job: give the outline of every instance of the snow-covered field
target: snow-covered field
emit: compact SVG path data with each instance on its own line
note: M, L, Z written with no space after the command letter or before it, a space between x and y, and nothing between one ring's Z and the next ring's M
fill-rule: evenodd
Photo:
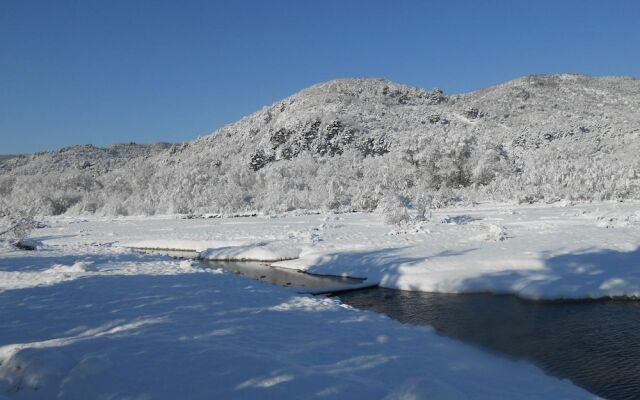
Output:
M391 288L439 292L480 292L509 293L531 299L592 298L640 295L640 202L616 202L577 205L562 203L547 206L523 206L491 205L465 209L445 209L434 212L430 220L401 229L385 225L376 214L309 215L303 216L184 220L150 219L127 219L80 224L87 243L98 241L136 247L197 250L204 258L272 261L275 266L304 270L314 273L368 278L368 282Z
M47 217L48 228L37 229L31 237L40 247L34 252L3 249L0 255L0 397L15 398L384 398L587 398L591 395L568 383L546 375L528 363L511 361L477 350L423 328L402 325L386 317L345 307L335 300L298 294L294 291L200 267L198 263L130 252L127 246L198 250L212 259L265 259L284 267L309 270L313 273L358 276L387 287L415 290L456 292L485 291L514 294L535 299L640 296L640 204L631 202L517 207L500 205L438 210L429 221L403 229L386 226L376 214L317 215L220 219L180 219L176 217L89 218Z

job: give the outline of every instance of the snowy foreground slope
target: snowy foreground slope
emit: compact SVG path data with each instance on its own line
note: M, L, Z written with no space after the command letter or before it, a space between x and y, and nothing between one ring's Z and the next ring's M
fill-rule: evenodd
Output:
M381 315L347 308L336 300L299 294L294 291L204 268L196 262L173 260L160 256L132 253L123 245L154 245L204 249L213 246L209 254L231 254L233 248L242 247L241 255L266 254L274 258L286 258L297 248L301 259L284 262L286 266L301 265L317 272L346 273L381 279L386 286L407 286L413 279L417 289L441 281L440 289L473 290L479 287L464 286L463 275L484 277L485 288L505 289L502 274L527 276L556 274L574 283L556 286L551 293L592 294L597 280L620 292L637 290L638 207L634 204L605 204L579 207L510 209L503 207L437 213L432 223L408 232L393 231L370 214L291 216L279 218L179 219L173 217L101 219L47 218L48 228L38 229L32 237L40 246L34 253L4 249L0 255L0 314L4 323L0 333L0 398L15 399L63 398L67 399L286 398L462 398L485 399L594 398L568 382L548 376L527 363L506 360L440 336L430 329L402 325ZM510 272L505 261L492 267L487 256L499 261L508 247L520 248ZM596 235L601 247L581 262L581 248L587 255ZM271 249L264 254L250 249L262 247ZM542 247L550 251L540 260ZM452 279L441 278L450 270ZM429 272L439 272L428 280Z

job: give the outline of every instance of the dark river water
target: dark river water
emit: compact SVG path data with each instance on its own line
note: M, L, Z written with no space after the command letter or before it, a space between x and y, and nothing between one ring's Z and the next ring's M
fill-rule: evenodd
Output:
M383 313L403 323L418 325L430 325L443 334L513 358L530 360L551 375L567 379L599 396L611 399L640 399L640 302L616 300L573 302L535 302L522 300L512 296L499 296L488 294L444 294L413 292L376 288L343 293L338 296L343 302L357 308Z
M373 288L338 293L337 297L344 303L357 308L385 314L391 318L407 324L432 326L442 334L511 358L528 360L553 376L565 378L599 396L610 399L640 399L640 301L611 300L559 302L541 302L525 301L513 296L484 294L445 294L401 291L381 288ZM274 268L262 263L224 262L203 262L206 266L217 268L248 278L261 280L272 284L301 289L346 288L361 285L363 280L329 276L312 275L293 270ZM196 253L163 253L175 256L188 257Z

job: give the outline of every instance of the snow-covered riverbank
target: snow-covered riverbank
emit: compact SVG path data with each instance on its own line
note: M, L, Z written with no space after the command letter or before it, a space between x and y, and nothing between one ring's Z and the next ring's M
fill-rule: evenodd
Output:
M266 398L487 398L590 398L594 397L566 381L547 376L532 365L500 358L436 334L432 329L405 326L378 314L351 309L332 299L299 295L291 290L212 270L204 270L188 261L169 260L161 256L129 254L77 245L46 248L37 252L5 252L0 259L1 278L5 289L0 295L0 312L4 324L0 332L0 399L62 399L137 398L153 399Z
M0 307L5 327L0 332L0 394L10 398L97 398L104 397L195 398L323 398L425 398L585 398L591 395L566 382L548 376L526 363L508 361L435 334L432 330L405 326L376 314L349 309L330 299L300 295L290 290L202 268L196 263L130 252L127 246L198 250L210 258L266 258L283 267L305 269L315 273L359 276L387 287L415 290L508 292L531 298L571 298L638 295L640 291L640 205L636 203L605 203L575 206L488 206L435 212L429 222L403 230L386 225L374 214L284 216L280 218L184 219L170 217L102 219L46 218L47 228L35 230L33 237L40 250L31 252L4 249L0 255Z
M403 230L384 225L375 214L316 215L278 218L258 217L254 218L181 220L122 220L90 224L91 237L103 235L106 229L112 233L106 240L130 246L201 250L206 259L257 259L273 262L278 266L304 270L319 274L346 275L365 278L388 288L437 292L479 292L510 293L529 299L592 298L640 295L640 203L597 203L577 206L565 205L512 207L508 206L481 206L469 209L451 209L435 212L430 221Z

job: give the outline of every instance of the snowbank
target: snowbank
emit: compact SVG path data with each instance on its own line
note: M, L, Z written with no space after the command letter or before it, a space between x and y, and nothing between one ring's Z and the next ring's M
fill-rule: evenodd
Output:
M277 266L315 273L367 278L367 283L378 283L383 287L407 290L456 293L483 292L514 295L533 300L543 300L618 297L640 298L640 224L638 203L604 203L571 207L500 207L480 209L441 211L425 229L400 231L380 225L370 217L368 225L354 218L351 223L345 222L333 234L323 230L323 241L302 253L299 259L273 263Z
M0 398L38 399L137 398L170 399L183 398L187 389L189 399L234 398L253 399L317 397L365 399L378 398L431 398L520 399L543 398L583 399L594 397L569 382L550 377L528 363L507 360L438 335L431 329L406 326L377 314L352 309L333 299L298 295L286 289L222 273L207 273L190 262L79 245L68 237L66 246L49 247L48 251L2 253L0 271L26 281L0 293L0 314L4 323L0 333ZM42 286L31 280L37 276L67 276L66 280Z
M216 248L211 248L199 253L199 258L207 260L234 261L263 261L268 262L295 259L299 257L301 250L286 243L279 243L269 242L267 243L258 243L239 246L228 246Z
M182 251L200 252L210 248L214 248L243 245L247 243L243 241L228 241L206 240L174 239L148 239L142 240L122 243L121 246L132 249L149 250Z
M154 248L200 250L204 258L227 260L258 260L272 262L277 266L308 271L312 273L367 278L366 284L378 283L385 287L397 289L455 293L478 292L507 293L530 299L569 299L640 296L640 202L587 204L560 203L551 205L522 206L487 204L465 209L460 208L435 210L429 221L421 223L419 229L399 228L383 224L378 214L360 214L285 216L272 219L259 217L206 220L187 220L159 218L127 218L111 221L96 219L75 221L51 219L51 228L37 231L43 246L56 245L128 246Z
M126 248L144 250L176 251L197 252L199 259L209 260L230 261L258 261L271 262L294 259L299 257L301 250L290 243L284 242L271 242L239 240L200 240L178 239L155 239L130 242L121 245Z
M97 253L95 249L86 249L91 252L76 254L44 252L38 252L32 257L21 256L21 252L0 253L0 293L11 290L50 286L82 278L93 278L103 276L165 275L169 275L185 273L217 273L217 270L200 268L200 266L187 260L180 262L167 261L165 257L158 257L138 254L114 255Z

